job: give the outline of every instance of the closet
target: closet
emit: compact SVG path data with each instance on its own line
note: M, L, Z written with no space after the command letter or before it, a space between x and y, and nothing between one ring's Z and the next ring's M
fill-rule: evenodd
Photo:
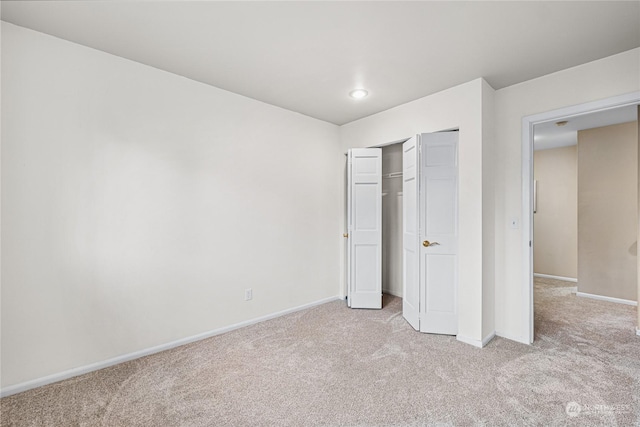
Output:
M403 142L378 148L349 149L347 172L347 277L348 303L351 308L382 309L382 291L403 297L403 315L414 329L425 332L457 335L458 313L457 295L458 225L458 132L454 131L417 135Z
M402 143L398 143L382 147L382 293L402 297L402 282L403 278L402 271L402 215L403 209L402 188L403 184L402 177Z

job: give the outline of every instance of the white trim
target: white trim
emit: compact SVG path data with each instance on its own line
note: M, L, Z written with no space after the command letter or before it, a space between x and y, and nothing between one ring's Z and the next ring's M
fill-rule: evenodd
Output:
M533 227L532 192L533 178L533 128L535 124L573 117L593 112L606 110L640 103L640 90L622 95L545 112L528 116L522 117L522 198L521 211L522 233L522 290L524 295L522 308L523 316L523 335L526 342L532 343L534 335L533 280L533 243Z
M392 289L387 289L383 288L382 291L383 294L391 295L397 297L402 298L402 295L398 295L391 290ZM401 291L398 293L402 293Z
M587 293L581 292L576 292L576 296L582 297L610 302L617 303L634 306L638 305L637 301L630 300L611 297L594 294Z
M523 283L524 283L522 307L523 319L523 342L529 344L533 343L533 270L533 212L532 205L533 163L533 124L531 120L526 117L522 120L522 200L521 208L522 238L522 253L523 259L522 263Z
M496 335L495 331L493 331L493 332L486 336L482 341L482 347L485 347Z
M534 273L533 277L547 278L557 280L572 282L577 283L577 278L575 278L560 276L551 275L538 273Z
M526 341L520 336L515 336L497 331L496 332L496 336L520 343L524 344L529 345L530 343Z
M389 142L385 142L380 144L369 147L366 148L381 148L396 144L402 144L412 138L410 137L406 138L404 138L397 140Z
M636 335L640 336L640 327L636 327Z
M3 388L0 392L0 397L5 397L49 384L53 383L101 369L149 355L208 338L248 326L327 303L338 300L343 301L339 296L334 296L309 303L256 318L223 327L199 334L149 348L137 351L80 367L71 369L58 373L39 378Z
M457 340L470 345L480 348L482 348L482 343L481 341L466 337L459 334L455 336Z
M494 331L481 340L477 340L458 334L456 337L457 340L467 344L469 344L478 348L482 348L486 346L496 335L495 331Z

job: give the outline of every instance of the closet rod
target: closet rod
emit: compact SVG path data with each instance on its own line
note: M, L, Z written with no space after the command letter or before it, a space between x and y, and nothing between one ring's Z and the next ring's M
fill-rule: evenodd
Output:
M382 178L385 179L398 178L403 176L403 173L401 172L393 172L391 173L390 173L382 175Z

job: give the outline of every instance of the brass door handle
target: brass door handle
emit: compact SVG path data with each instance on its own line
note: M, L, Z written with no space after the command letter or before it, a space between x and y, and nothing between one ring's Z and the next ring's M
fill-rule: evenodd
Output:
M441 245L437 242L429 242L428 240L424 240L426 241L423 241L423 246L426 247Z
M348 238L349 236L349 234L348 233L344 233L343 236L344 238Z

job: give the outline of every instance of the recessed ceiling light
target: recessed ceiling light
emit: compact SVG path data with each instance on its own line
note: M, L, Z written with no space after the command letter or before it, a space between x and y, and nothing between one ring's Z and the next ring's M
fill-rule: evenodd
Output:
M556 126L560 127L564 126L569 122L567 121L560 121L555 123L556 125Z
M355 89L349 93L349 96L355 99L361 99L367 96L368 94L368 92L366 90L362 89Z

